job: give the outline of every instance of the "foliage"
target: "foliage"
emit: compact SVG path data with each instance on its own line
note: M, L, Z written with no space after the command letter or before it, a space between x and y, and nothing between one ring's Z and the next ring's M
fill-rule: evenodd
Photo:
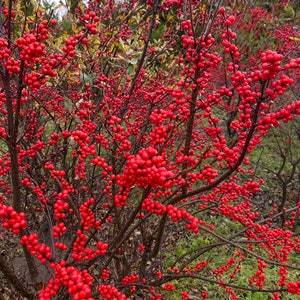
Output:
M278 4L275 12L249 2L253 7L248 10L237 1L201 1L88 1L86 5L79 1L68 1L68 13L60 21L49 3L42 6L34 1L14 2L10 0L2 4L0 48L1 75L0 112L0 213L3 249L11 242L14 253L11 266L0 254L0 269L13 294L28 299L171 299L214 298L225 291L230 299L247 297L280 299L280 295L300 295L299 267L292 262L299 252L300 239L293 232L299 203L288 209L295 214L285 215L285 200L280 210L275 206L265 215L251 203L263 183L251 166L251 157L271 130L291 121L300 113L300 102L295 99L300 62L297 53L299 27L289 26L291 17L283 18L274 32L266 28L264 32L257 12L273 21L271 25L276 26L280 10L291 16L291 6ZM264 39L252 44L252 39L260 33ZM284 215L283 224L277 221Z

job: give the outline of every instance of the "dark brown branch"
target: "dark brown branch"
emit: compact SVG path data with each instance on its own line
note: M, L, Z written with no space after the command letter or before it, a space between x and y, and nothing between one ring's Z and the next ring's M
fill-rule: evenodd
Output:
M0 256L0 270L4 276L7 281L14 287L14 289L24 297L28 299L36 299L36 297L31 291L27 289L15 274L11 268L9 266L8 262L5 261L1 255Z

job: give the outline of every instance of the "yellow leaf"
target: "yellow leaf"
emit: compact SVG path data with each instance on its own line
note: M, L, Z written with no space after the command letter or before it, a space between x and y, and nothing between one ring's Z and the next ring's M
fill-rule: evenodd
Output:
M76 24L73 23L72 26L72 32L74 33L78 33L78 26L77 28Z
M289 37L290 40L295 41L299 41L300 39L296 37Z

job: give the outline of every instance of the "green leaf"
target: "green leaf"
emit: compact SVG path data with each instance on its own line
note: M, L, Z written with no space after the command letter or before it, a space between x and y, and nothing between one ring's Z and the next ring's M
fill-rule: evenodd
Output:
M92 78L88 75L85 73L84 73L80 75L80 82L84 84L86 83L90 83L92 82Z
M73 103L67 98L65 98L64 105L68 110L68 111L72 111L73 107Z
M160 40L162 36L165 29L165 25L164 24L160 24L153 32L152 35L152 39L155 40Z
M295 15L295 10L294 12L293 7L289 6L285 6L284 8L285 14L286 12L289 16L294 17Z
M128 68L127 69L127 73L128 75L132 75L134 73L134 69L135 69L133 64L129 64Z
M117 47L122 51L126 53L126 48L122 39L123 38L119 38L119 42L116 42L115 45Z

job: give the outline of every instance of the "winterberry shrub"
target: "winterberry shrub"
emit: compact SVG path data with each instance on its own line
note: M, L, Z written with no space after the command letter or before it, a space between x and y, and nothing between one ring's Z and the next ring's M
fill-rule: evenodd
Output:
M33 2L2 2L0 46L1 79L0 106L0 217L4 241L9 238L25 267L21 273L0 258L0 270L14 291L21 297L32 299L163 299L198 297L211 298L207 285L217 286L232 299L237 299L241 290L271 294L275 300L283 293L300 294L299 281L293 280L300 267L289 262L292 256L299 252L299 239L293 231L280 227L276 219L285 209L263 217L251 204L251 200L263 184L263 179L254 177L250 157L271 128L290 121L300 113L300 104L290 91L299 78L300 61L296 51L297 38L291 39L288 48L270 49L263 45L258 53L246 52L245 44L239 43L238 34L252 29L243 23L241 7L228 4L221 7L220 1L90 1L74 3L62 20L55 20L54 13ZM187 238L191 241L205 239L197 248L177 255L175 247ZM247 261L253 263L253 269L243 284L238 279ZM276 276L270 280L265 276L269 269L277 270ZM235 225L233 232L223 231L228 223ZM189 285L197 281L197 291L189 291ZM285 102L274 104L288 94ZM284 220L292 224L296 217ZM298 214L299 203L293 211Z

